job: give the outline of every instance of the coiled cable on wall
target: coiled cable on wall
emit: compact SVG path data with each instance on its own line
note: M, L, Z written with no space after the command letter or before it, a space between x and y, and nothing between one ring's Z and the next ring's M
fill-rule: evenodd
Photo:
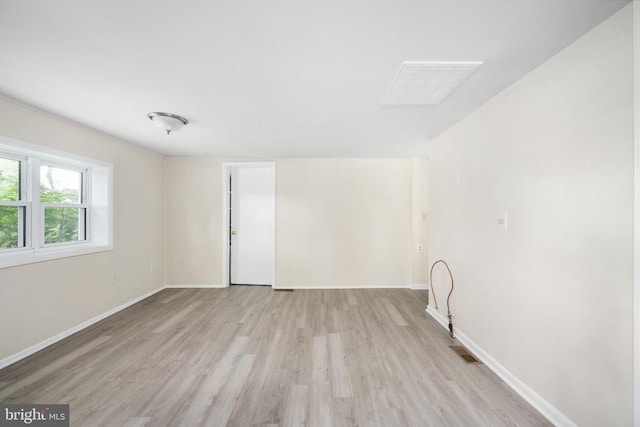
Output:
M447 270L450 277L451 283L451 288L447 298L447 315L449 323L448 324L449 329L451 338L454 338L454 332L452 319L452 315L450 307L450 301L454 288L454 279L451 271L447 263L443 260L436 260L431 267L429 277L430 286L431 290L431 294L433 297L434 304L436 311L438 308L437 299L433 287L433 271L435 266L440 263L444 264Z

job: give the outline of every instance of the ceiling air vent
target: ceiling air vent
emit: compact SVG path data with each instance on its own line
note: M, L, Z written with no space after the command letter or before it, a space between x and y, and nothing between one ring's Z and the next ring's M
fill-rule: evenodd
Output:
M482 61L450 62L425 62L405 61L395 79L382 104L387 105L437 105L466 80L482 65Z

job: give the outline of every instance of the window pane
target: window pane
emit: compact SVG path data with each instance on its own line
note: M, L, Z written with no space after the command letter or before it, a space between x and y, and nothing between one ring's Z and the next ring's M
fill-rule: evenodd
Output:
M10 206L0 206L0 248L4 249L22 247L24 246L24 207Z
M42 202L59 203L82 203L81 197L82 191L82 173L80 172L61 168L46 166L41 166L40 171L40 199Z
M49 244L71 242L85 240L85 218L86 210L83 208L69 208L47 207L45 210L45 244Z
M8 159L0 157L0 200L7 201L18 201L20 197L20 162L16 160Z

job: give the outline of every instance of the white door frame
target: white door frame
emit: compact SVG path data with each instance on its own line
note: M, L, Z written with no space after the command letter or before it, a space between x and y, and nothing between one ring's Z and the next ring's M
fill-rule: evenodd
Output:
M229 287L230 283L230 279L229 270L230 266L229 259L230 254L229 249L230 238L229 234L230 218L229 212L230 208L228 195L230 190L229 181L232 169L236 167L268 167L273 169L274 177L276 177L276 161L270 161L268 162L224 162L222 167L223 201L222 205L223 209L222 216L223 220L222 239L222 267L222 283L224 287ZM275 219L276 217L276 180L274 179L274 186L273 191L274 197L273 201L274 235L274 243L272 264L273 268L272 288L276 288L276 241L277 237L275 233L276 229Z

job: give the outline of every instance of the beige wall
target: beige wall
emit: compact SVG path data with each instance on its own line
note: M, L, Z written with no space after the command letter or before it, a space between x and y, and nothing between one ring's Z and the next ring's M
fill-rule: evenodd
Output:
M167 164L167 285L222 285L222 231L223 227L222 210L222 161L218 159L204 158L177 158L169 157Z
M278 287L371 286L406 286L411 284L411 159L287 159L277 161L277 227L276 231L277 279Z
M277 162L277 190L276 273L278 287L360 286L409 286L412 282L412 161L408 159L281 159ZM175 285L191 284L218 285L222 283L222 159L167 158L167 175L167 283ZM421 201L425 198L426 186L421 186L415 192L423 194ZM416 161L416 170L427 165L423 162Z
M632 13L629 5L433 141L431 145L430 208L429 230L431 259L443 258L450 263L457 282L452 304L456 325L470 338L565 415L581 426L631 425L632 236L633 192L633 122ZM509 231L500 233L496 228L497 212L509 212Z
M634 418L634 425L640 425L640 326L640 282L640 187L640 113L640 67L640 5L638 0L634 0L633 5L634 52L634 163L635 167L634 186L634 258L633 310L634 312L633 321L634 326L633 331L633 359L634 387L633 396Z
M428 287L428 275L429 267L427 223L428 225L428 190L429 178L428 159L422 158L413 158L411 161L412 183L412 244L411 248L412 256L412 283L421 287ZM422 248L422 252L418 251L419 244Z
M0 359L14 354L137 297L162 286L164 281L164 160L162 156L69 122L28 109L0 98L0 134L33 143L113 163L114 169L114 250L106 252L20 266L0 269ZM151 272L149 265L153 260L157 267ZM113 284L114 274L118 281Z

